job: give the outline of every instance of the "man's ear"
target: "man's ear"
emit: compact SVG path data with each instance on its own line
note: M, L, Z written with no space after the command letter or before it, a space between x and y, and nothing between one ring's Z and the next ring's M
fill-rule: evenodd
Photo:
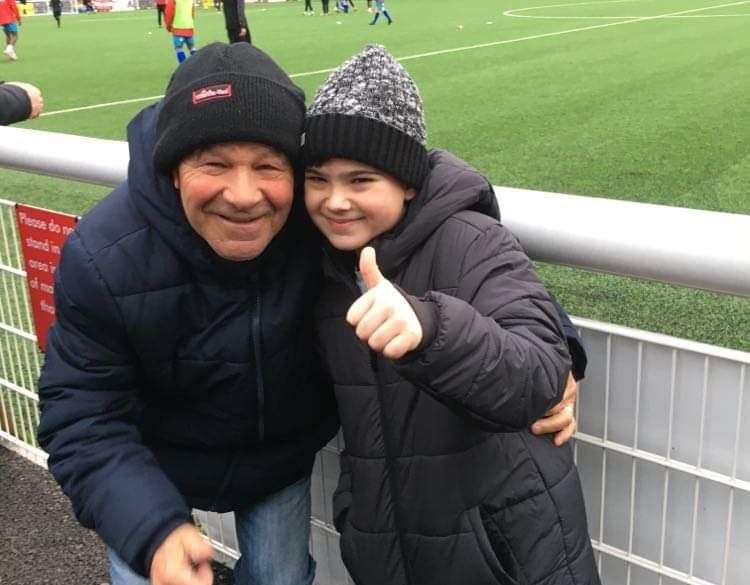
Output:
M405 201L409 201L413 199L416 195L418 191L414 188L407 188L405 192L404 199Z
M180 182L179 175L179 168L172 170L172 176L174 188L179 191L179 186Z

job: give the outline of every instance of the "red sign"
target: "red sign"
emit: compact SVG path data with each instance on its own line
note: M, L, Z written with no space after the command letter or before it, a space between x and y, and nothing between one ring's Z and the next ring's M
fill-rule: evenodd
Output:
M33 319L39 347L43 352L46 346L47 332L55 317L53 290L54 273L58 263L64 241L73 230L78 218L75 216L25 205L16 204L16 216L31 302Z

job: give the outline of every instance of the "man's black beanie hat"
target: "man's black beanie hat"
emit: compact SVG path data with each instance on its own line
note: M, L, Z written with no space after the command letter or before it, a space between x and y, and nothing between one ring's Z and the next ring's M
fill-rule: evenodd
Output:
M296 162L299 152L305 117L305 94L266 53L247 43L212 43L200 49L177 68L170 79L157 122L153 161L157 170L170 173L185 156L200 148L231 141L250 141L269 145L286 154L292 163Z

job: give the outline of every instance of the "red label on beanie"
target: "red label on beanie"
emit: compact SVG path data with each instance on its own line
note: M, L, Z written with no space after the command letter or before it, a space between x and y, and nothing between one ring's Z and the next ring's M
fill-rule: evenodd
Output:
M232 84L230 83L209 86L192 91L192 103L195 105L205 102L214 100L231 98L232 94Z

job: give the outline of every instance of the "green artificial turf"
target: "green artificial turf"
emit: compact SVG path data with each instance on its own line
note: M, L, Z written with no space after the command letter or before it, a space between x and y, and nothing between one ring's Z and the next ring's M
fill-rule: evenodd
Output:
M747 56L750 51L750 5L690 0L644 0L553 4L550 0L522 1L391 0L387 3L395 24L369 26L364 0L358 0L358 11L347 15L303 16L303 2L252 4L247 11L255 44L269 52L304 88L309 99L327 74L314 72L332 68L370 42L382 43L401 59L417 81L425 102L430 146L450 149L484 172L497 185L750 214L750 77L747 73ZM0 78L30 81L44 89L46 115L23 127L124 140L127 121L151 100L66 113L59 110L161 95L176 64L168 33L156 27L155 11L65 16L59 32L50 16L24 19L15 62L0 62ZM540 266L543 277L571 313L750 351L750 300L552 266ZM80 214L107 193L107 189L9 171L0 171L0 197ZM197 9L197 44L226 39L220 12ZM515 8L518 15L545 18L518 18L502 14Z

